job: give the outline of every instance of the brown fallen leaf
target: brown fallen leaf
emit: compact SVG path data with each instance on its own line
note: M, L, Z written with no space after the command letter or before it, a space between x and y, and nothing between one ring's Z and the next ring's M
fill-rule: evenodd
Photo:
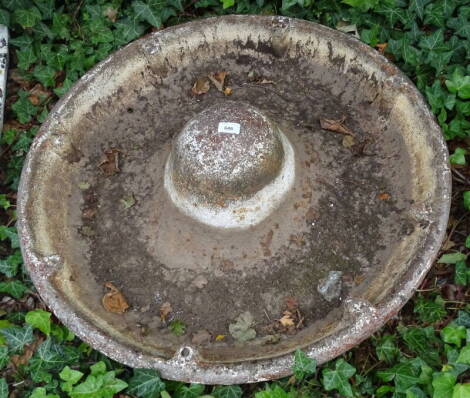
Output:
M28 98L32 105L36 106L39 105L40 101L40 99L35 95L30 95Z
M387 193L383 192L385 193L381 193L377 196L379 200L385 201L390 199L391 197L391 195Z
M85 220L89 220L93 219L96 215L96 209L88 208L87 208L83 210L82 214L82 218ZM83 235L83 233L84 231L81 231ZM86 234L86 230L85 229L85 234Z
M120 172L119 165L119 155L122 151L116 148L112 148L105 151L103 159L98 166L107 177L112 176Z
M195 95L200 95L204 94L208 92L210 88L210 82L208 78L207 77L204 77L197 79L193 86L191 92Z
M103 15L109 18L110 21L114 23L115 22L117 17L118 11L110 6L109 6L103 11Z
M284 327L288 327L296 325L295 324L293 317L293 314L289 311L284 311L283 315L281 319L279 319L280 324Z
M384 53L386 48L388 44L389 43L379 43L375 46L379 52L383 54Z
M355 140L353 136L349 135L345 135L343 138L342 143L343 147L348 148L350 148L354 146L355 144Z
M320 119L320 125L322 129L342 134L354 136L354 133L348 128L344 125L345 117L342 118L337 120L329 119Z
M223 92L226 96L230 96L232 94L233 90L232 88L228 87L226 87L223 91Z
M110 290L103 296L102 300L102 304L105 309L109 312L116 313L124 313L129 307L128 303L122 293L110 282L105 282L104 287Z
M210 342L212 338L211 334L206 330L200 330L193 334L191 342L196 345L202 345Z
M298 309L299 305L298 306L298 302L294 297L288 296L290 297L286 297L285 300L286 306L289 311L294 311Z
M208 75L209 80L210 80L219 91L224 92L224 85L225 79L227 75L227 72L218 72L216 73L212 73Z
M165 322L168 315L172 312L172 308L170 303L168 302L164 302L160 308L160 317L163 322Z
M35 340L32 344L26 345L22 354L13 355L10 359L12 364L17 368L21 365L26 365L36 351L40 344L44 341L44 337L39 337L39 338Z

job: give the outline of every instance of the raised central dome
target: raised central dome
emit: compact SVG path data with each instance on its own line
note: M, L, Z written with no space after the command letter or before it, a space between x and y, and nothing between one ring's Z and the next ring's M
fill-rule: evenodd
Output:
M226 101L207 108L189 121L173 142L172 150L167 162L165 174L165 186L175 205L188 215L204 223L218 227L230 228L235 227L246 227L260 222L275 209L291 186L295 175L294 152L288 140L275 124L254 107L242 102Z

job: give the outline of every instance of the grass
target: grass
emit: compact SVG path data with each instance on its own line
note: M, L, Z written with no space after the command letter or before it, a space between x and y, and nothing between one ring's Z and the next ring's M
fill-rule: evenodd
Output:
M0 138L0 397L84 397L194 398L198 397L235 398L246 396L261 398L331 397L470 398L470 272L466 262L470 247L470 83L470 0L464 0L274 0L222 0L110 1L0 0L0 22L9 26L11 34L11 53L4 128ZM295 354L294 377L274 382L244 386L206 386L165 381L153 370L130 369L108 359L80 341L54 318L38 297L23 267L15 225L15 200L19 177L24 158L38 128L57 99L92 66L123 45L146 33L197 18L228 13L279 14L315 21L342 30L348 30L395 62L410 77L425 96L442 129L450 150L453 178L453 203L447 236L439 258L417 293L396 318L387 323L380 332L343 356L320 367L300 351Z

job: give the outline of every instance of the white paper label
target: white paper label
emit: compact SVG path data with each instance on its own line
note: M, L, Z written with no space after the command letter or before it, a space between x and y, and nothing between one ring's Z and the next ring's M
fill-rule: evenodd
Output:
M225 122L220 122L218 125L218 133L238 134L240 133L240 125L239 123Z

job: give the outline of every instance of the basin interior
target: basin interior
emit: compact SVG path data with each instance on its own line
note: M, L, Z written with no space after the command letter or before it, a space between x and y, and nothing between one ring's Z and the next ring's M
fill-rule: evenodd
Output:
M359 302L378 308L398 291L433 223L428 210L435 195L438 168L431 150L437 145L425 134L434 127L408 98L409 83L396 76L396 68L379 66L379 58L348 37L341 41L327 29L312 32L310 24L297 24L294 30L268 19L255 26L228 19L216 27L208 27L201 23L140 41L125 48L96 69L58 105L44 126L31 165L32 182L26 209L36 254L47 264L44 274L59 295L75 312L114 339L148 355L170 359L181 346L196 345L201 361L226 363L279 356L349 327L358 315L350 307ZM164 188L163 173L175 137L189 120L208 108L224 101L243 102L261 111L281 129L295 150L295 185L273 213L257 225L241 229L216 228L196 221L175 207ZM246 310L252 314L257 337L247 342L239 342L230 335L229 325ZM108 281L118 288L131 307L119 315L105 310L102 303ZM233 89L229 97L211 84L209 92L197 95L191 90L197 80L216 72L226 72L225 86ZM341 294L328 302L318 291L318 284L333 271L342 271ZM286 330L277 326L287 308L286 298L295 298L302 323ZM168 324L176 318L187 326L184 336L174 336ZM350 130L351 135L320 128L327 119ZM162 322L161 306L170 302L172 310ZM194 336L206 331L212 338L199 342Z

